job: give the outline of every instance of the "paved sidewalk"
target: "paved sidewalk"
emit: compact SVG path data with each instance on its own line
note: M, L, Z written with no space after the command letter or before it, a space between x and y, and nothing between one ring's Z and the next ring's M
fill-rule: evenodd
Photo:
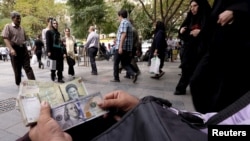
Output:
M153 75L149 73L148 70L147 62L138 62L138 65L141 70L141 75L138 76L138 81L134 84L131 80L124 78L125 72L124 70L120 75L121 83L114 82L110 82L111 79L113 79L113 63L110 59L110 61L102 60L104 61L97 61L98 75L91 75L91 68L82 65L78 66L77 63L75 67L76 76L83 77L84 82L89 93L92 93L100 91L103 94L107 93L111 91L120 89L128 92L140 98L148 95L152 95L158 97L164 98L170 100L173 104L173 106L181 109L190 110L194 109L192 104L191 97L188 89L187 91L187 95L181 96L177 96L173 95L174 90L177 83L180 77L178 74L180 73L179 64L179 60L173 62L165 62L163 70L166 74L159 80L151 79L150 76ZM18 88L15 84L13 71L9 60L7 63L0 60L0 124L0 141L13 141L23 135L28 131L28 128L24 126L19 112L13 109L13 106L15 102L15 98L18 93ZM32 66L37 80L50 81L50 71L47 69L38 69L37 64ZM69 81L70 79L67 74L68 70L68 67L65 61L64 72L64 80ZM25 71L23 70L24 77L22 77L22 80L27 80L27 77L25 75Z

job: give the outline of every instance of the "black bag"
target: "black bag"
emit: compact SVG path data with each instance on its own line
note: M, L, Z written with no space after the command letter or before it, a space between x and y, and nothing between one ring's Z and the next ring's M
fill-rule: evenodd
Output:
M250 91L235 102L226 108L210 118L206 123L200 122L200 119L196 116L194 117L187 112L180 112L179 115L170 110L171 104L169 101L163 99L150 96L144 97L136 107L130 111L125 114L119 122L117 122L109 116L109 118L104 118L102 117L96 118L85 123L65 131L70 134L73 140L74 141L141 141L207 141L207 134L200 131L201 128L205 128L211 125L215 125L226 119L240 110L250 103ZM16 141L26 141L28 138L28 134L24 134L26 135Z
M75 60L73 59L69 56L66 57L68 65L70 66L74 66L75 64Z
M150 96L141 99L140 103L133 109L125 114L120 121L114 124L108 120L109 122L104 121L107 119L95 119L86 124L85 123L75 128L71 129L67 131L72 137L74 141L90 140L93 141L207 141L207 135L194 126L188 122L182 117L169 110L171 103L166 100ZM107 127L112 126L109 128ZM84 135L81 134L84 133Z

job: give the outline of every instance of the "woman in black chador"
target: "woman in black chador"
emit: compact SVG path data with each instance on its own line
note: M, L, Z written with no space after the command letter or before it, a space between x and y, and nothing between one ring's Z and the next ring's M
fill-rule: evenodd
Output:
M179 35L180 39L182 39L184 43L183 45L182 60L181 64L182 74L180 79L176 87L176 89L174 93L176 95L182 95L186 94L186 89L189 84L191 76L192 76L195 69L203 53L203 48L205 47L201 45L201 37L200 33L203 29L207 21L211 11L211 7L210 6L206 0L191 0L190 5L190 9L185 20L184 21L179 31Z
M151 50L151 54L152 54L151 58L155 56L158 56L160 60L159 73L160 74L156 74L153 76L151 76L151 78L158 79L162 76L164 75L164 71L162 71L163 65L164 67L165 51L167 47L167 44L165 39L166 35L165 30L165 26L163 22L159 21L157 21L155 26L154 37L152 44Z
M56 72L57 70L58 82L60 83L64 83L63 79L62 81L63 74L62 76L63 68L63 60L65 56L66 58L66 51L62 45L61 39L60 38L60 34L58 31L58 22L54 19L52 19L51 22L51 30L48 30L46 33L46 43L48 55L49 58L53 60L56 60L56 70L51 70L51 80L53 81L55 80Z
M203 113L210 112L218 112L234 102L240 97L250 90L250 71L249 67L250 61L250 40L249 36L250 30L250 26L249 18L250 20L249 0L215 0L213 6L208 26L206 26L206 32L202 34L209 48L207 54L202 59L198 65L190 82L190 87L194 105L196 110Z

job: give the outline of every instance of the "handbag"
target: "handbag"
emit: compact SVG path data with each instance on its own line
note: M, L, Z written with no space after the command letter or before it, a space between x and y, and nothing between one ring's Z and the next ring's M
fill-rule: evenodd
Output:
M74 141L83 141L81 140L90 141L207 141L207 134L206 134L199 130L199 128L195 126L191 123L183 118L184 117L179 115L168 109L171 107L171 103L167 100L162 99L151 96L147 96L140 100L140 103L136 107L129 111L123 116L121 120L117 122L113 122L102 117L83 124L71 129L72 130L67 131L71 136ZM86 133L83 136L82 133Z
M208 141L208 136L204 133L199 130L209 127L208 126L216 125L239 111L248 105L250 101L250 91L249 91L236 101L224 109L213 116L206 122L204 124L203 120L189 112L181 112L180 110L176 109L180 114L176 114L173 110L168 110L171 108L172 104L167 100L151 96L147 96L140 100L140 103L136 107L125 114L120 121L116 122L113 117L109 116L107 118L99 117L84 123L68 130L66 132L70 134L73 140L74 141L140 141ZM21 138L16 141L24 141L28 140L28 134L26 134ZM207 130L214 129L211 128Z
M149 71L150 73L159 74L160 60L161 59L157 56L156 56L151 59L151 63Z
M67 62L69 66L74 66L76 62L75 61L74 59L73 59L69 56L66 57L67 61Z
M46 61L46 66L45 64L46 68L47 68L51 70L56 70L56 60L53 60L48 58Z
M31 59L31 65L34 65L38 62L36 54L33 54L32 58Z

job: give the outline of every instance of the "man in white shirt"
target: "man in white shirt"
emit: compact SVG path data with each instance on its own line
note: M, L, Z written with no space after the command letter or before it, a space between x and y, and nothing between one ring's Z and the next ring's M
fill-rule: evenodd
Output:
M87 41L84 47L88 50L88 54L90 58L91 67L92 69L91 74L93 75L97 75L98 73L97 74L97 69L95 59L96 56L98 51L99 41L99 35L95 32L95 28L94 26L90 26L88 32L89 30L89 34L87 38Z
M173 61L173 53L172 52L175 48L175 42L171 36L170 36L168 40L167 39L168 51L168 60L170 57L171 61L172 63Z
M49 29L50 31L51 25L52 24L50 24L53 19L54 18L48 18L47 21L47 27L42 30L42 40L44 44L44 50L43 54L45 55L45 59L46 59L47 53L46 40L46 33Z

